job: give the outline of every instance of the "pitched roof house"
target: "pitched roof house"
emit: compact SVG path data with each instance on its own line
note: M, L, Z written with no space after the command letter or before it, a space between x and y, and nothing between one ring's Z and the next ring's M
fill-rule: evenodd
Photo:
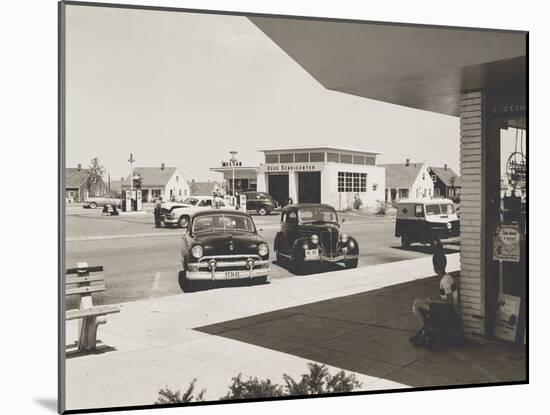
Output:
M185 179L179 167L166 167L163 162L160 167L134 167L133 171L134 175L133 188L141 190L142 200L148 202L160 197L164 200L174 200L181 201L190 195L189 183ZM130 189L130 175L121 184L121 189L123 192Z
M445 163L444 167L429 167L430 172L432 179L434 183L434 196L439 197L446 197L451 198L457 196L460 192L460 183L459 176L450 168Z
M191 180L190 184L189 182L192 197L193 196L209 196L216 192L222 193L225 191L224 184L214 181L201 182L199 181Z
M433 196L433 183L427 167L424 163L414 163L407 159L405 163L380 164L379 167L385 167L385 198L386 202L393 202L400 199L429 197Z
M65 193L66 201L70 203L75 202L81 202L86 200L90 197L96 197L105 196L107 191L107 186L100 175L92 175L89 169L83 169L80 163L76 168L65 168Z

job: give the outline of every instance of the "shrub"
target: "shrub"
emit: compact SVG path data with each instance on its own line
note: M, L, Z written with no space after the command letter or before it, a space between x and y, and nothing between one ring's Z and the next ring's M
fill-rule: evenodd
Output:
M195 398L193 393L195 388L196 379L194 379L189 385L187 389L183 394L179 391L171 391L168 387L159 391L159 396L155 404L174 404L187 403L193 401L193 399L196 401L203 401L203 398L206 391L205 388L201 390Z
M242 399L261 398L283 396L283 389L280 385L273 383L268 379L264 380L260 380L256 377L251 377L247 380L243 380L240 373L237 377L232 378L232 382L229 387L229 392L223 397L220 399L229 400Z
M284 385L275 384L269 379L260 379L256 377L243 380L241 374L232 378L228 393L219 399L228 400L237 400L286 396L293 396L350 392L362 386L354 374L348 374L342 370L333 375L329 373L328 369L324 364L308 363L308 373L301 375L298 382L287 374L283 374ZM182 394L178 391L172 391L167 388L160 391L156 404L185 403L193 401L202 401L205 392L204 388L195 398L193 394L196 379L191 382L186 392Z
M378 215L387 215L388 205L387 203L381 201L377 201L376 212L374 212Z
M358 194L357 193L354 197L353 202L353 208L356 210L360 209L363 205L362 199L360 198Z
M293 378L286 374L282 375L285 382L285 395L306 395L349 392L357 388L361 387L361 383L356 379L355 374L347 375L345 371L340 371L334 376L330 374L326 366L315 363L308 363L309 373L302 375L300 381L296 382Z

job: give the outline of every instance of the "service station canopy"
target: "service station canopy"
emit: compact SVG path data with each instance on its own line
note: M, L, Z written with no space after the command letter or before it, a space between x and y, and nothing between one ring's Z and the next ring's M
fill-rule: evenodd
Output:
M514 85L524 89L526 85L526 32L421 26L380 23L352 23L337 21L290 18L250 17L251 21L321 84L328 89L395 104L455 116L459 115L460 93L473 90L506 88Z

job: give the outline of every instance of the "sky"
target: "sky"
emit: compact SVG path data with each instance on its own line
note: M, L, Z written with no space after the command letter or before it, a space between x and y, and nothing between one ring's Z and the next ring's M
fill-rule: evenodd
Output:
M129 153L134 155L136 166L179 166L188 180L220 180L221 174L208 170L229 158L229 151L236 150L243 165L257 165L263 160L259 148L281 146L334 145L380 152L379 163L404 162L406 158L434 166L448 165L458 172L459 158L459 118L375 101L325 89L251 22L245 17L75 6L68 5L66 28L66 166L86 165L96 155L114 180L129 174Z

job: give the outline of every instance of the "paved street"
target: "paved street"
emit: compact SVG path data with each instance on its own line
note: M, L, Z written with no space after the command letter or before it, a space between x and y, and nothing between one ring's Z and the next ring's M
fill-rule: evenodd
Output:
M124 214L117 217L102 216L100 209L84 209L78 206L68 206L66 224L67 240L66 263L68 267L73 266L78 262L85 261L90 265L104 265L107 290L94 296L94 303L101 304L118 303L180 293L181 289L178 283L178 274L181 269L179 248L182 231L177 228L154 228L152 212L148 211L137 213ZM429 248L421 245L415 246L408 250L401 249L399 240L394 237L394 217L364 216L351 213L341 215L347 219L342 226L343 231L358 238L361 254L359 268L379 264L423 257L430 254ZM279 215L272 215L268 217L253 216L257 227L272 247L275 234L279 228ZM288 278L294 276L283 266L272 262L272 279ZM327 267L328 272L342 269L337 264ZM448 245L448 252L455 252L459 247ZM69 298L68 308L74 307L75 303Z

